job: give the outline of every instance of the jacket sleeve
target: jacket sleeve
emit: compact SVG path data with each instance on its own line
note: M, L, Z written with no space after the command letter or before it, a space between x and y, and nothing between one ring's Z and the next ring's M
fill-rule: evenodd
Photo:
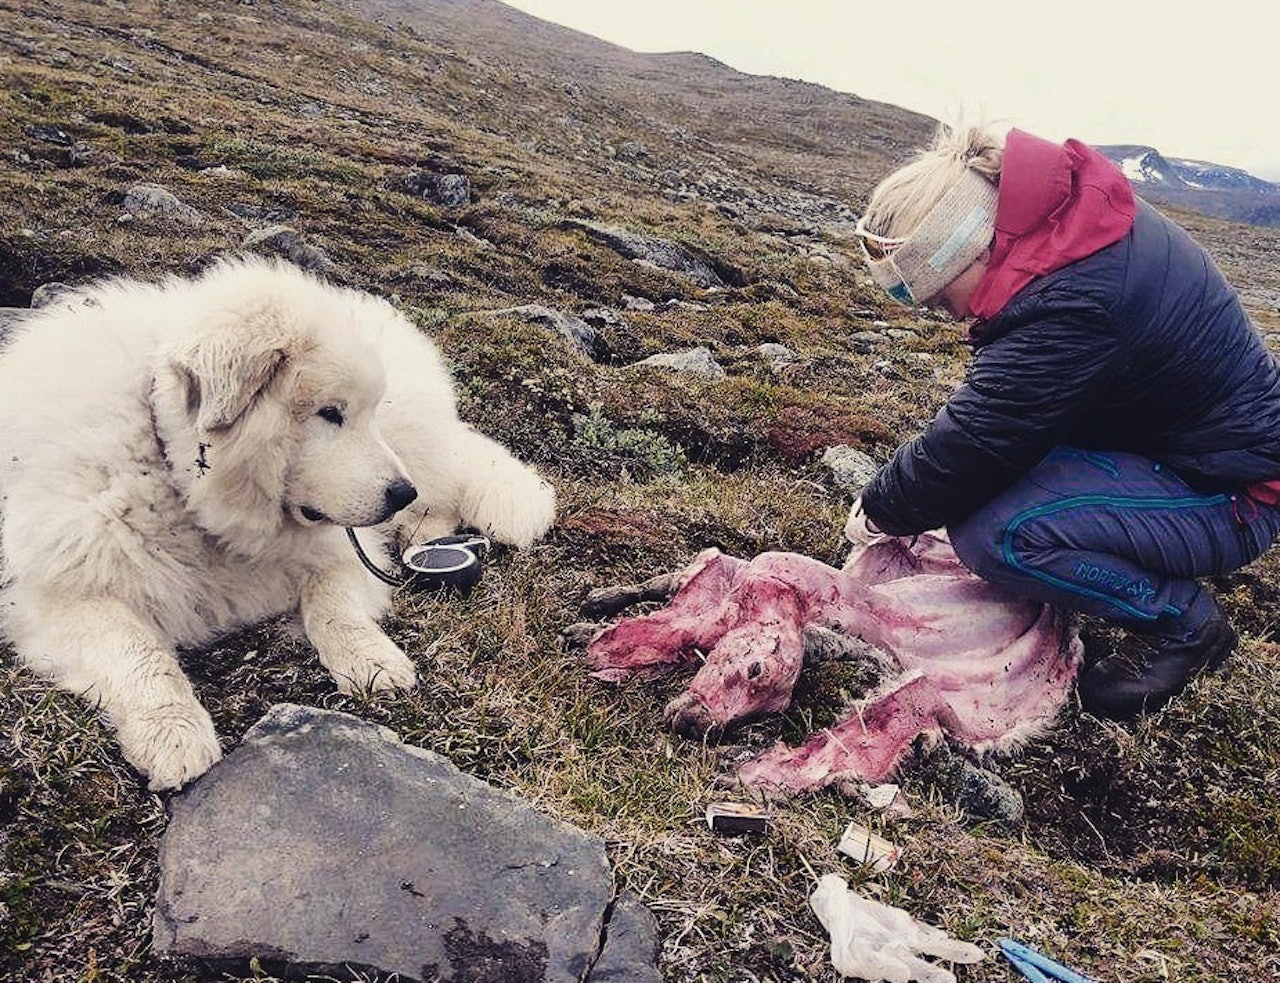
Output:
M892 535L907 536L943 527L968 516L1027 474L1053 447L1061 443L1091 402L1122 369L1126 356L1113 318L1097 304L1078 298L1065 303L1059 298L1051 307L1053 315L1017 324L978 351L965 380L924 433L899 448L863 491L862 505L874 526Z

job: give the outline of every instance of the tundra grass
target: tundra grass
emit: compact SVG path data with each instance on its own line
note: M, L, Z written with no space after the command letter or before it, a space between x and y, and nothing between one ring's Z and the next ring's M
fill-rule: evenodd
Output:
M1240 653L1161 715L1130 726L1104 724L1068 706L1053 732L987 765L1024 797L1026 818L1010 826L961 813L921 753L900 777L911 815L892 818L830 791L779 803L767 837L718 837L701 820L707 801L744 794L724 781L736 760L829 723L869 682L842 666L808 672L791 709L709 745L665 732L661 710L688 675L615 686L590 679L581 653L562 641L588 591L677 568L709 545L742 556L783 548L839 564L848 498L819 462L825 446L847 443L880 460L927 423L965 371L965 340L952 324L882 306L839 230L812 219L837 198L855 209L876 175L921 137L920 118L867 102L857 135L812 148L822 129L729 85L714 114L652 95L651 81L618 90L521 60L525 37L492 54L479 33L384 28L321 0L266 5L214 0L185 5L0 0L0 148L0 305L23 306L39 284L120 272L151 276L191 271L264 225L285 222L333 258L346 282L387 296L440 344L454 370L463 416L545 470L560 490L559 520L546 541L525 552L497 549L477 590L465 600L400 596L387 628L417 662L423 682L411 693L364 699L339 695L311 652L282 623L260 626L182 659L229 750L272 704L288 700L359 714L605 839L618 881L635 891L659 918L662 972L670 982L835 981L821 927L806 906L817 876L836 871L872 894L988 949L998 936L1020 937L1099 980L1133 982L1280 979L1280 637L1280 565L1272 554L1214 585L1243 637ZM195 969L153 955L149 929L167 801L146 791L95 714L73 696L53 691L0 651L0 979L195 983ZM746 286L704 292L670 272L633 263L565 223L568 218L620 225L698 247L744 272ZM1195 218L1191 226L1253 299L1277 290L1277 234ZM577 314L604 304L623 318L600 329L613 357L594 364L534 327L494 312L532 302ZM141 180L162 183L204 216L194 228L120 219L122 194ZM875 876L834 851L843 827L854 818L904 847L901 864ZM444 163L468 173L476 200L453 211L407 193L405 175ZM705 345L730 374L718 384L628 366L647 354ZM968 983L1008 981L1011 972L994 956L957 974ZM765 342L787 345L799 360L777 370L755 352ZM53 125L89 151L85 156L32 134ZM645 145L648 156L620 162L615 151L627 139ZM1249 302L1263 331L1277 330L1275 310ZM1114 643L1103 625L1084 626L1092 645ZM270 979L252 966L221 980Z

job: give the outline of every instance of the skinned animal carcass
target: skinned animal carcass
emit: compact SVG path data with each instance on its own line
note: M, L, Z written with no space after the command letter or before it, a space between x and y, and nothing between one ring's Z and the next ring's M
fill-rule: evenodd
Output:
M886 680L839 721L795 748L780 744L740 766L736 776L747 785L798 793L845 781L881 782L891 774L920 734L942 735L979 752L1009 747L1046 728L1064 705L1081 661L1082 646L1066 616L1050 606L1019 598L972 575L957 559L943 533L905 540L881 535L854 549L841 570L793 552L766 552L749 561L706 549L684 570L634 587L596 591L583 608L596 616L612 614L634 601L670 598L663 609L622 620L593 634L586 651L593 677L613 682L649 677L704 659L686 690L668 704L665 717L673 729L687 736L716 736L734 726L786 708L805 661L834 650L876 658L884 667Z

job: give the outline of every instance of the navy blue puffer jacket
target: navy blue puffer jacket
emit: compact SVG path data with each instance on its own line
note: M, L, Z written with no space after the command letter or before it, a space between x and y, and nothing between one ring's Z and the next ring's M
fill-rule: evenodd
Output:
M1280 363L1270 354L1232 289L1204 250L1182 229L1142 202L1132 227L1124 239L1024 286L993 318L978 325L975 356L965 379L924 434L899 448L862 493L868 519L890 535L912 535L961 520L1019 480L1055 445L1138 453L1173 469L1190 484L1205 490L1228 490L1280 476Z

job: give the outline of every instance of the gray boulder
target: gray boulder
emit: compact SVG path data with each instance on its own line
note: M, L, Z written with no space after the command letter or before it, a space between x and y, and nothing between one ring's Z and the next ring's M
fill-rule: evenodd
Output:
M243 966L253 959L272 972L382 973L408 981L440 980L444 983L524 983L586 980L599 956L613 885L603 841L534 810L514 796L464 774L439 755L401 743L391 731L343 713L279 704L250 730L240 747L171 801L171 821L162 841L153 938L157 954L193 957L216 970ZM643 963L649 939L616 950L621 961ZM641 930L624 918L621 941Z
M262 254L278 256L303 269L325 276L335 276L339 272L336 264L322 249L306 242L302 236L287 225L274 225L249 232L243 242L243 247Z
M592 359L599 360L607 357L606 347L594 327L583 318L541 305L532 304L496 310L489 313L500 315L511 315L529 323L541 325L555 332L575 348Z
M764 343L756 347L757 354L768 363L775 372L781 372L798 364L801 360L800 356L793 350L783 345L775 343Z
M193 225L202 223L202 216L196 209L184 203L162 186L152 183L141 183L129 189L125 194L122 204L123 210L121 220L145 219L176 222L180 224Z
M43 142L61 146L69 146L73 143L73 139L68 133L57 126L33 123L24 127L24 132L33 138Z
M652 301L646 298L627 294L623 294L623 299L626 309L647 312L655 311L656 306Z
M684 275L700 286L706 288L725 286L727 282L735 286L746 285L746 276L726 263L716 263L708 257L677 243L661 238L639 234L614 226L609 226L583 220L567 220L566 226L580 229L624 256L635 261Z
M827 449L822 456L822 463L831 471L836 485L843 490L855 495L859 494L875 475L878 469L876 462L863 451L844 445L836 445Z
M701 346L683 352L659 353L634 363L632 367L653 367L688 373L715 381L723 380L727 374L725 370L715 359L708 348Z
M432 171L414 172L404 178L404 185L407 191L415 196L446 207L459 207L469 204L471 197L471 182L465 175L454 173L443 173Z

